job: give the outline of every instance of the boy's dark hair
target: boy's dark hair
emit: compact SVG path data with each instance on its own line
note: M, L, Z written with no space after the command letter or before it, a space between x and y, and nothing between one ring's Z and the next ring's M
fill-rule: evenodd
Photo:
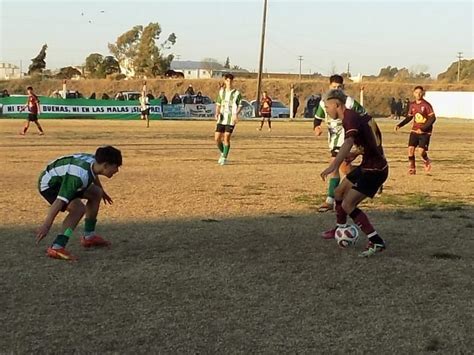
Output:
M224 79L228 79L232 80L234 79L234 75L230 73L226 73L224 76Z
M27 89L28 90L33 90L33 87L32 86L28 86Z
M329 79L330 84L331 83L335 83L340 84L342 85L344 80L342 76L335 74L336 75L332 75Z
M424 91L424 88L421 86L416 86L413 91L418 90L416 89L420 89L420 90Z
M99 147L96 151L95 155L95 159L99 164L106 163L114 165L121 166L122 164L122 158L121 151L111 146L102 146L104 147Z

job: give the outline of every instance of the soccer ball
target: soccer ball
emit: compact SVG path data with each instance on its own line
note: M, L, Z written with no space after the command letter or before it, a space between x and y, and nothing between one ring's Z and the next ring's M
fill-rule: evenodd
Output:
M359 232L358 228L354 225L347 225L343 227L338 227L335 232L335 239L339 247L344 248L346 248L355 245L357 241L359 236Z

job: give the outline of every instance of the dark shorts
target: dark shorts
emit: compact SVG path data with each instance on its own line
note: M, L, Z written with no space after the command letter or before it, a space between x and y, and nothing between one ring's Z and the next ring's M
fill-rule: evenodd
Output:
M262 111L261 115L262 119L264 118L271 119L271 113L263 113Z
M233 133L234 127L236 126L232 125L226 125L220 124L218 123L216 127L216 128L215 132L224 133L224 132L229 133Z
M35 114L29 113L28 116L28 121L33 122L39 121L38 120L37 114Z
M150 113L150 109L148 108L149 109L141 110L141 114L144 115L149 115Z
M373 198L379 189L383 184L386 180L388 176L388 165L383 171L364 171L359 165L345 177L354 185L352 188L361 193L369 197Z
M49 188L43 191L40 191L40 194L47 200L50 205L52 205L57 198L59 192L60 186L55 187ZM74 199L83 197L85 190L80 192L79 192L75 195ZM62 212L66 211L67 208L69 204L65 204L61 210Z
M411 132L409 138L408 146L419 147L427 151L429 146L431 135L427 134L418 134L414 132Z

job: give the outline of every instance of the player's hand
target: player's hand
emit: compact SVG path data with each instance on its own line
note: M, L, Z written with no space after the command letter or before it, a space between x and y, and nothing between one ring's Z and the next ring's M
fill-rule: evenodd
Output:
M113 204L113 201L111 197L103 190L103 194L102 198L104 202L104 204L111 204L109 205Z
M314 132L315 136L320 136L322 134L322 130L321 126L318 126L314 127Z
M397 124L394 128L394 131L397 132L400 128Z
M51 227L51 225L46 224L42 224L36 231L36 237L35 239L36 241L37 246L41 240L47 235Z
M320 175L323 181L325 181L328 175L335 171L336 169L333 164L330 164L329 167L324 170Z

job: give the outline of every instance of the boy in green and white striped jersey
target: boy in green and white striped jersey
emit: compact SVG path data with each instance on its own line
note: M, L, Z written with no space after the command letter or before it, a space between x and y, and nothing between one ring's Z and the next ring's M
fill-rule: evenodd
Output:
M76 260L65 248L77 225L85 213L85 220L84 235L80 238L80 242L83 247L96 247L109 246L110 243L95 233L96 222L101 200L109 204L113 202L110 196L105 192L99 179L99 174L110 178L117 173L122 163L121 151L111 146L104 146L97 149L95 155L83 153L60 157L48 164L46 168L40 175L38 183L39 192L51 205L44 223L37 229L36 238L37 245L47 235L56 217L60 211L69 211L62 225L63 232L56 237L52 244L47 250L47 255L53 258L67 260ZM87 199L86 206L82 203L81 199Z
M226 164L230 148L230 138L239 119L239 115L242 109L241 100L241 94L238 90L233 88L234 75L228 73L224 75L224 80L225 86L219 90L218 96L216 100L216 118L217 124L215 132L215 139L220 153L220 157L217 164L223 165Z

